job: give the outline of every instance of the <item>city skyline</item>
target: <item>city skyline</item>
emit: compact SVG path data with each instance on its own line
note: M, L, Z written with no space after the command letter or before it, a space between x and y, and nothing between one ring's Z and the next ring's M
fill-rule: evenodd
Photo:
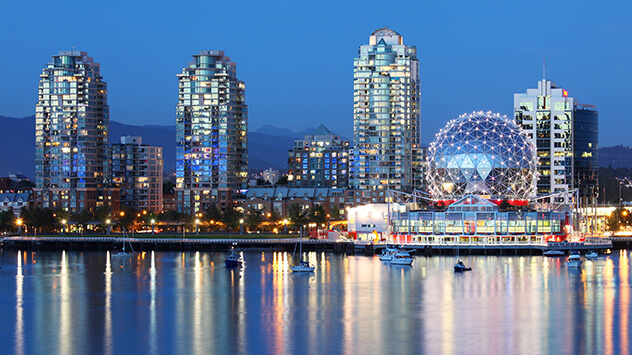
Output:
M569 94L597 107L601 117L600 142L602 146L631 145L625 133L616 129L626 116L621 101L631 92L625 84L631 70L625 61L627 48L619 45L631 34L624 15L631 5L622 1L615 12L604 6L566 2L556 3L505 4L479 3L472 5L449 2L404 5L407 9L396 8L377 17L366 16L374 11L370 5L339 4L336 11L329 11L328 4L314 5L251 4L239 10L240 26L230 26L231 16L220 17L213 25L201 20L214 11L230 13L237 11L233 4L217 4L214 8L200 3L197 11L185 20L181 19L182 9L175 4L147 8L140 4L115 3L107 8L75 7L60 9L44 2L36 6L4 4L6 17L0 35L8 53L29 53L25 56L4 56L1 60L5 70L0 91L4 99L0 107L0 115L18 117L32 115L38 69L49 57L60 50L82 50L97 58L107 79L112 120L133 124L152 124L171 125L175 114L175 77L190 54L203 49L223 51L240 65L240 77L248 86L249 126L253 131L267 124L299 131L314 122L322 123L338 134L350 137L353 124L353 92L351 68L359 46L366 42L366 34L386 26L405 36L406 42L417 47L420 61L421 93L421 139L428 144L434 135L447 121L465 112L489 110L510 116L512 111L512 95L542 79L542 59L547 58L546 78L567 89ZM79 22L57 24L63 35L45 28L44 17L67 13ZM184 20L200 32L194 35L179 35ZM118 25L107 29L90 24L99 21ZM525 19L523 26L513 26L517 16ZM144 62L142 66L128 65L134 62Z

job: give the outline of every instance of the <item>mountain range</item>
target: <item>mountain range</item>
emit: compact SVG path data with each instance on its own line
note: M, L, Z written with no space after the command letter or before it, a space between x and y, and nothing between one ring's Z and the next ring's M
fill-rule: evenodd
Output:
M35 153L35 123L34 116L15 118L0 116L0 153L0 176L6 176L10 173L15 173L19 172L33 179L34 175ZM285 128L279 128L269 125L265 125L254 131L250 131L248 135L249 145L249 169L251 173L269 168L286 171L288 150L292 148L295 140L313 132L315 128L307 128L300 132L293 132ZM110 121L110 143L118 143L121 136L129 135L134 136L141 136L144 144L163 147L163 154L165 173L175 169L175 126L147 125L131 125ZM632 147L622 146L604 147L599 149L599 157L600 167L606 167L611 166L615 168L623 167L632 168Z
M6 176L10 173L22 173L30 178L34 178L35 162L35 120L34 116L19 118L0 116L0 151L5 153L0 154L0 176ZM249 145L249 170L253 172L271 168L279 170L286 170L288 150L292 148L295 140L313 132L315 128L307 128L300 132L293 132L287 129L266 125L257 130L248 133ZM121 136L141 136L143 144L163 147L163 154L165 173L175 169L175 126L147 125L131 125L110 121L110 143L118 143Z

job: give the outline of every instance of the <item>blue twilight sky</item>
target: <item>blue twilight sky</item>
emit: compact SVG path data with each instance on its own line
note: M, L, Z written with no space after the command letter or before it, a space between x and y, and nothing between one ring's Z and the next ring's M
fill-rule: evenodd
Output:
M632 2L628 0L600 1L512 1L417 0L381 1L195 1L4 1L0 6L0 115L18 117L34 114L38 76L43 66L60 50L84 50L100 64L107 83L112 120L133 124L174 124L177 99L177 75L200 49L224 50L237 64L238 77L245 81L250 131L268 124L297 131L323 123L333 131L352 138L353 60L361 44L366 44L371 31L386 26L404 35L404 44L417 46L422 84L422 141L429 142L446 121L465 112L490 110L511 116L513 107L513 94L535 86L542 77L542 58L546 58L546 77L565 89L581 103L596 105L600 113L600 146L632 145L628 122L632 72Z

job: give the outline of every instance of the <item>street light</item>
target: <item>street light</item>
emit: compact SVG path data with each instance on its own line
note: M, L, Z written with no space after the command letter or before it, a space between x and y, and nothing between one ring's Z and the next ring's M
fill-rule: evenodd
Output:
M66 228L65 230L67 222L67 220L66 219L62 219L61 224L62 222L62 234L65 234L66 232Z
M23 221L21 219L17 219L16 223L18 227L18 234L21 234L22 232L22 225Z
M283 220L284 228L284 233L287 234L287 226L288 220L286 219Z
M151 222L150 220L152 227L151 233L154 234L154 229L155 219L151 219Z
M244 220L242 219L239 220L240 226L240 234L243 234L243 224Z
M199 234L199 226L200 220L198 219L195 220L196 226L196 232L194 233Z
M111 221L110 219L106 219L106 234L109 235L111 234Z

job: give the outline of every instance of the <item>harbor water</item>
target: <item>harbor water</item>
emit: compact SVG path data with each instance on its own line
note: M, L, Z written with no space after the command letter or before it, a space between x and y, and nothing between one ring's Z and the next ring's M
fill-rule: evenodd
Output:
M627 354L631 352L631 299L629 251L618 251L594 261L584 261L580 270L566 269L563 258L548 258L541 256L462 256L463 261L474 270L462 273L453 273L455 258L448 256L416 257L412 266L393 266L372 257L310 252L304 256L317 267L314 273L294 274L289 271L290 254L277 252L245 252L243 268L225 269L224 253L200 252L142 252L129 259L112 259L107 252L48 252L2 251L0 256L0 343L4 345L3 353L30 354L310 354L338 353L423 354L578 354Z

